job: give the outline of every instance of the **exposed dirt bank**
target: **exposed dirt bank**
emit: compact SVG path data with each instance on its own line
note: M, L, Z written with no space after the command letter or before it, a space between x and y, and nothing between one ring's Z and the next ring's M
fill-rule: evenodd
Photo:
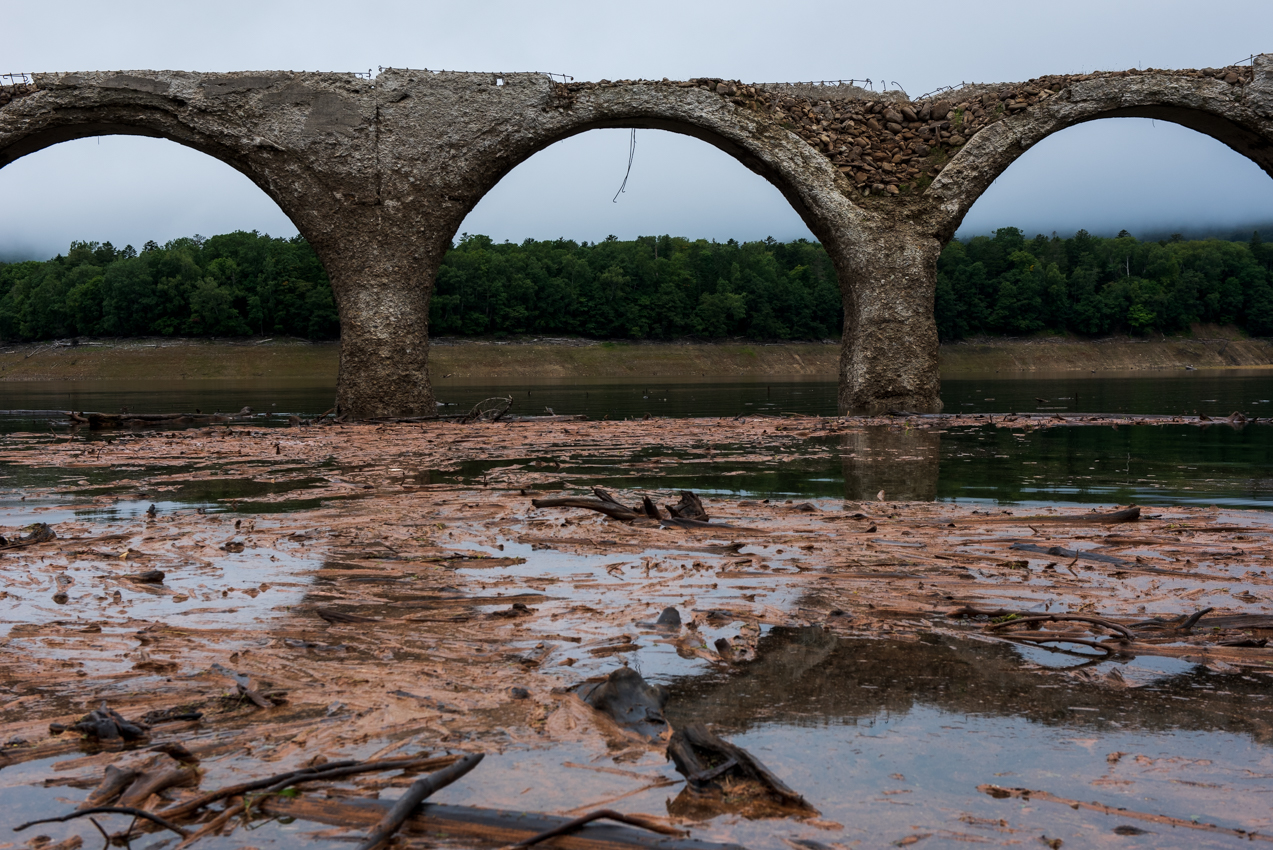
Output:
M433 377L469 380L586 377L608 378L797 376L835 380L840 346L829 343L632 343L540 338L511 341L435 339L430 362ZM280 378L335 381L339 344L280 339L229 341L143 339L120 341L93 341L74 346L63 344L11 345L0 350L0 381ZM1062 338L973 340L942 346L942 375L1031 371L1114 371L1273 366L1273 341L1229 338L1218 335L1206 338L1072 340Z
M1273 342L1262 339L1237 339L1218 335L1210 337L1144 339L1118 337L1096 340L1081 340L1060 338L968 340L941 346L941 371L944 376L977 373L1028 371L1123 371L1198 368L1246 368L1273 365Z

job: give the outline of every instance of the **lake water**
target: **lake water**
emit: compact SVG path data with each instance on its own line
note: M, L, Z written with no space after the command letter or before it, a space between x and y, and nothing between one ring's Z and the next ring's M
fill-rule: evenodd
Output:
M1076 810L1063 803L999 798L980 790L990 785L1043 789L1060 797L1238 828L1266 828L1273 762L1268 677L1208 668L1179 658L1049 659L1045 651L920 633L918 640L899 641L882 634L843 638L814 627L765 629L753 664L704 672L671 653L636 655L651 679L669 686L672 723L700 721L757 755L822 812L820 821L724 821L732 838L758 850L985 844L1043 845L1040 836L1064 836L1065 846L1176 848L1252 846L1246 838ZM936 431L885 425L811 440L816 451L760 463L728 460L728 446L710 464L688 456L644 478L622 477L603 462L573 457L574 480L629 489L682 487L710 494L865 501L883 489L890 499L958 500L993 503L1194 504L1273 509L1273 428L1259 424L1246 427L1063 427L1017 431L990 426ZM1059 411L1227 415L1237 409L1262 418L1273 394L1273 372L1192 373L952 379L942 385L947 412ZM836 386L824 381L682 383L584 381L486 385L439 382L438 397L457 413L492 395L512 395L520 413L583 413L595 418L799 413L834 416ZM226 412L250 405L259 412L317 414L332 406L333 387L308 383L175 381L138 384L0 384L0 408ZM587 760L560 747L513 747L489 757L479 772L440 793L439 802L539 810L563 809L562 759ZM317 479L273 484L212 477L167 492L158 507L165 515L184 505L248 512L317 507L304 493ZM0 779L0 832L38 813L55 814L87 792L43 785L58 758L6 768ZM126 472L0 466L0 516L15 525L32 509L24 488L72 486L82 479L104 493ZM314 824L257 820L250 842L259 847L349 847L348 840L313 833ZM133 495L90 515L74 505L81 494L46 497L43 507L62 502L67 515L122 527L138 518L151 500ZM612 803L625 811L663 813L689 803L664 784ZM587 775L586 793L570 803L627 793L633 780L599 772ZM538 570L550 556L579 573L578 557L508 542L504 554L522 554ZM619 769L676 779L660 752ZM4 431L48 431L48 419L16 415L0 425ZM1134 687L1108 688L1068 673L1119 674ZM252 503L253 496L295 490L292 503ZM207 845L236 848L246 841L242 830ZM459 478L478 479L489 464L462 464ZM42 827L57 838L79 833L75 824ZM716 824L702 823L695 834L711 840ZM295 564L271 563L254 569L293 569ZM1059 669L1042 678L1037 666Z
M825 458L733 469L722 462L699 468L690 462L646 484L658 487L678 486L722 494L870 500L881 488L892 498L984 501L989 503L1190 504L1273 508L1273 428L1259 424L1239 430L1224 426L1061 427L1024 432L992 427L948 429L941 433L901 428L877 428L830 439ZM1026 377L989 377L945 379L941 391L946 412L999 413L1030 411L1227 415L1236 410L1253 417L1273 416L1273 370L1034 374ZM463 412L485 397L512 396L514 414L582 414L598 419L797 413L828 416L836 414L836 384L829 381L740 380L704 382L594 380L478 384L448 380L435 385L442 413ZM316 415L333 406L334 387L311 382L245 381L50 382L0 382L0 409L159 412L233 412L247 405L262 413ZM48 429L48 419L10 415L0 425L5 431ZM599 483L606 481L606 468L590 470ZM481 474L480 464L465 469L466 474Z

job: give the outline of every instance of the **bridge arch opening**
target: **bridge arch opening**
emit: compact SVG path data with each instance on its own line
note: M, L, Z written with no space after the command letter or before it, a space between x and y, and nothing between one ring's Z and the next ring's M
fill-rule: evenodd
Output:
M504 172L460 226L456 250L441 264L431 305L432 334L487 332L671 339L732 337L808 339L839 338L843 302L832 260L789 199L795 190L781 191L778 179L757 163L748 169L744 151L696 130L652 128L641 122L629 174L631 128L592 126L547 143ZM492 264L482 257L503 251L504 255ZM524 244L500 248L500 240Z
M10 339L40 339L82 336L227 336L284 334L317 339L335 339L340 329L324 266L302 240L287 213L246 174L196 147L125 127L81 125L25 141L25 156L6 150L0 177L0 262L10 262L0 299L0 336ZM36 269L19 263L24 260L48 260L56 256L62 260Z
M1197 110L1151 107L1134 110L1154 117L1104 113L1091 120L1062 127L1010 161L971 206L939 261L935 311L940 336L948 341L984 333L1016 335L1053 332L1090 336L1121 334L1158 336L1187 332L1198 325L1231 325L1261 336L1273 335L1273 255L1260 239L1273 242L1273 182L1267 173L1273 140L1260 148L1258 136L1223 119Z

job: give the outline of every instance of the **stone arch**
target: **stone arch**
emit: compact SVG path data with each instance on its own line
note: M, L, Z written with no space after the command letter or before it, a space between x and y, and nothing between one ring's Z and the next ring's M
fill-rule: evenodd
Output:
M248 128L215 122L191 120L188 99L168 93L168 85L148 77L97 74L93 75L37 75L37 88L30 94L10 102L0 116L0 168L26 156L63 142L100 136L125 135L164 139L219 160L242 174L269 197L308 239L314 216L295 190L299 178L308 184L314 182L311 175L281 175L277 157L263 156L244 141Z
M502 110L477 107L467 135L483 141L455 152L456 159L444 192L453 206L446 214L454 225L449 240L476 204L512 170L555 143L597 129L657 129L692 137L713 146L775 186L818 239L834 252L868 226L874 217L849 200L848 183L825 157L803 140L764 117L738 108L721 96L701 89L639 83L594 86L576 93L538 74L500 74L502 92L493 100L506 100L513 119ZM385 81L388 98L394 98L392 86L420 84L419 72L393 71L400 79Z
M470 145L449 145L447 166L430 175L428 190L433 200L428 237L437 244L429 250L437 263L467 216L487 192L515 167L558 141L598 128L661 129L697 138L716 147L775 185L826 248L837 271L846 320L841 341L840 408L847 412L877 412L890 409L937 411L936 331L932 316L933 283L916 271L935 264L940 245L928 235L910 233L914 228L858 204L851 183L825 155L768 115L756 113L704 88L663 83L584 84L577 90L530 73L490 77L397 70L380 75L382 122L427 136L432 132L424 116L432 108L452 108L451 137L475 140ZM462 113L436 94L462 82L468 90ZM431 284L436 264L427 275Z
M1259 72L1252 82L1241 86L1208 77L1187 77L1168 73L1123 77L1109 77L1077 83L1026 110L982 129L963 146L930 187L928 194L936 207L931 226L943 243L948 242L971 207L1000 175L1028 150L1047 137L1079 124L1117 117L1149 118L1174 123L1207 135L1256 163L1266 173L1273 177L1273 100L1258 89Z

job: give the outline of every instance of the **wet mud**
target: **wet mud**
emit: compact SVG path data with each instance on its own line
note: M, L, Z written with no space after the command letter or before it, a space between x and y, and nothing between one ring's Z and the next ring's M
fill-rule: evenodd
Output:
M191 840L150 824L131 827L134 847L349 847L420 774L462 754L485 753L481 766L433 796L393 840L408 845L501 846L534 836L507 813L532 814L543 829L606 808L678 834L597 822L543 846L696 842L763 848L990 845L1230 847L1273 838L1268 800L1273 788L1273 584L1268 513L1183 507L996 507L930 502L934 449L849 419L747 419L625 422L420 423L287 428L221 427L114 435L13 434L0 443L0 571L0 846L89 846L103 838L86 818L9 831L27 821L67 814L121 772L150 777L131 797L150 812L176 811ZM716 470L837 456L847 447L846 498L798 502L701 490L701 526L670 515L689 479L712 480ZM190 806L211 791L308 767L409 758L408 764ZM795 797L759 807L728 747L741 748ZM534 500L590 497L600 484L622 505L654 508L629 522L577 507L535 507ZM668 756L669 741L699 725L728 746L699 750L688 780ZM130 815L100 814L99 824L116 835L129 829ZM142 730L132 741L91 732L110 723Z

